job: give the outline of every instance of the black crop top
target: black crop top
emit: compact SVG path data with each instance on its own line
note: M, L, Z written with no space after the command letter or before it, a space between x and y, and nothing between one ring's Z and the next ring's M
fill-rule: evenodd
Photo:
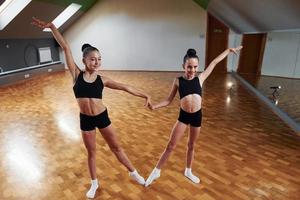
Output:
M83 71L81 71L73 87L73 90L76 98L95 98L102 99L102 93L104 86L101 78L100 75L97 75L97 77L95 81L91 83L87 82L83 79Z
M202 89L199 80L198 76L195 77L191 80L184 79L181 75L181 77L178 77L179 81L179 88L178 88L180 99L181 99L186 96L190 94L200 94L198 95L202 96Z

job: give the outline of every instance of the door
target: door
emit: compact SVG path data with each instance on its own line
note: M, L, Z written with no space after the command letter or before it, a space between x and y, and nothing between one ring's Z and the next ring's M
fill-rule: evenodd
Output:
M228 46L229 28L213 16L212 15L208 13L207 22L206 52L205 61L205 68L208 67L209 63L220 54L225 50L229 47ZM227 58L224 59L224 60L219 63L218 63L213 72L214 73L227 73Z
M265 33L262 33L258 34L245 34L243 35L242 44L243 48L240 55L238 67L237 72L239 74L244 74L259 75L261 74L261 70L264 52L267 34Z

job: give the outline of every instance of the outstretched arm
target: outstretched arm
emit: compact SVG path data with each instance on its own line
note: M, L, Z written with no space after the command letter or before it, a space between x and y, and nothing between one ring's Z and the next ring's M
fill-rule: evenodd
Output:
M32 24L43 29L46 28L50 28L54 37L59 44L63 50L65 55L67 66L74 80L76 79L80 71L80 70L76 64L75 64L70 48L68 44L53 23L50 22L50 23L45 22L34 17L31 19L33 19Z
M164 100L156 104L149 108L153 109L156 109L167 106L172 102L176 94L178 88L177 79L177 77L173 82L172 88L170 92L168 97Z
M227 57L230 52L232 52L236 54L238 54L236 53L242 49L242 46L238 46L240 47L232 48L227 49L214 59L208 66L199 76L199 77L201 84L206 80L213 70L218 63L222 61L225 57Z
M102 76L103 81L105 86L111 89L121 90L129 93L135 96L141 97L146 99L146 101L145 106L149 107L153 106L151 104L150 97L149 95L129 85L128 85L114 81L111 79L107 77L104 77Z

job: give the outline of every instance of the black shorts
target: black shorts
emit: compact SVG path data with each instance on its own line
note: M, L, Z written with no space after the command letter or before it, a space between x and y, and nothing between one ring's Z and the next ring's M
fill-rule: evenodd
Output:
M110 125L111 123L110 118L109 120L107 109L101 113L100 114L95 116L91 116L80 113L80 127L82 131L90 131L95 129L96 127L102 129L100 128L104 128Z
M178 116L178 121L179 121L183 123L188 125L189 123L192 126L197 127L201 127L202 117L202 110L200 109L199 111L192 113L185 112L184 110L180 109L179 118Z

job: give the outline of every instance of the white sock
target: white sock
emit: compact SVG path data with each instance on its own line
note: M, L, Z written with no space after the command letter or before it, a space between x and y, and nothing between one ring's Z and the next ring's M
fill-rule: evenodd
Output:
M132 171L134 172L129 172L130 177L132 177L132 179L133 179L139 183L139 184L144 185L145 183L145 181L143 177L139 175L139 172L138 174L137 170Z
M155 167L147 179L145 185L145 187L149 186L154 180L159 178L160 176L160 172L161 170Z
M91 180L91 186L89 190L86 194L87 198L94 198L96 191L99 186L98 185L98 181L96 178L95 180Z
M192 168L186 168L184 174L187 178L189 178L192 182L196 183L200 183L200 179L196 176L192 174L191 169Z

